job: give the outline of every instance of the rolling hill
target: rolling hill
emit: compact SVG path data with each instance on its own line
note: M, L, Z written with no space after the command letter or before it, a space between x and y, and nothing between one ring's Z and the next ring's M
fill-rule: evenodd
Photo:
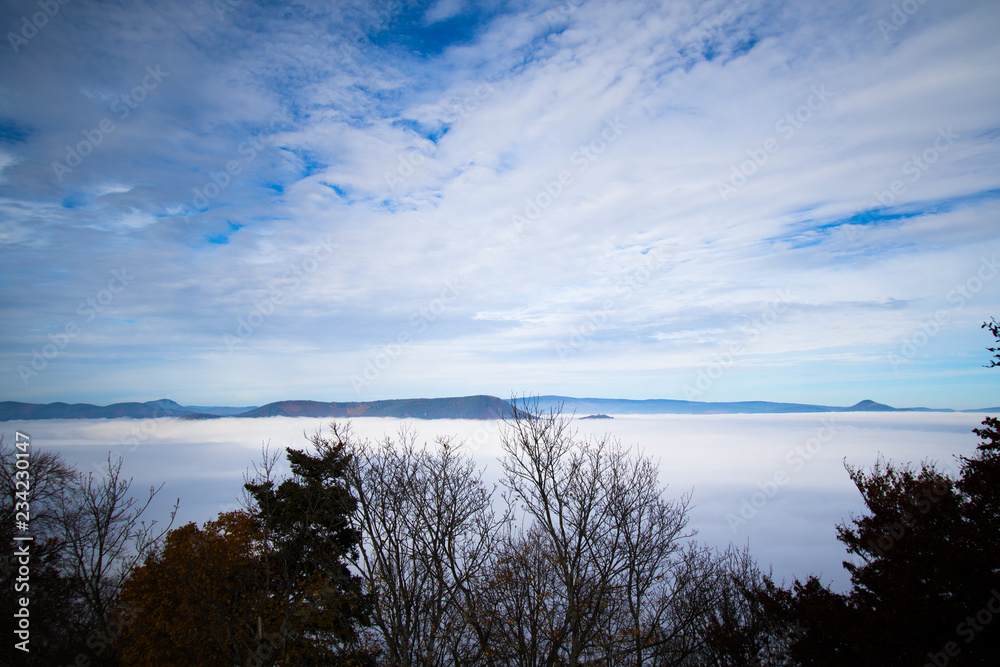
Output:
M212 419L224 417L249 418L284 416L323 418L383 417L405 419L493 419L509 413L510 402L493 396L477 395L462 397L383 400L364 402L324 402L308 400L289 400L270 403L259 407L183 406L169 399L144 402L126 402L103 406L89 404L0 402L0 421L60 419L144 419L166 417L190 419ZM561 407L563 412L580 416L598 414L758 414L837 412L903 412L920 411L957 412L949 409L915 408L896 408L870 400L864 400L848 407L760 401L709 402L663 399L640 400L574 397L548 395L529 399L544 411ZM1000 408L983 408L961 412L998 413Z

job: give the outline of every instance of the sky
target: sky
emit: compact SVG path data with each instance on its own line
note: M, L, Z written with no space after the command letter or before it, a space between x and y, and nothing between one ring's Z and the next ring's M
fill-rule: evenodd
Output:
M730 2L529 1L327 2L10 0L0 13L0 400L106 403L171 398L185 405L257 405L284 399L347 401L479 394L790 401L843 406L868 398L899 407L979 408L1000 405L982 323L1000 312L1000 5L992 1Z

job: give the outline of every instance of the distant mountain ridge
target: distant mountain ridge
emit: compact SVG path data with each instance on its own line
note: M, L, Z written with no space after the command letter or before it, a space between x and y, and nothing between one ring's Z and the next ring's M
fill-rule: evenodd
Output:
M142 403L128 402L102 406L86 404L0 402L0 421L20 420L129 418L138 419L173 417L188 419L211 419L223 417L249 418L282 416L327 418L376 417L388 417L410 419L495 419L500 415L509 413L509 402L492 396L479 395L465 397L422 399L403 399L362 402L323 402L303 400L280 401L261 406L234 407L216 406L183 406L169 399L161 399Z
M912 408L896 408L867 399L848 407L828 406L823 405L761 401L721 402L705 402L669 399L651 399L641 400L623 399L581 398L547 395L537 397L538 406L545 411L561 405L564 412L574 412L578 414L606 413L611 414L770 414L824 412L999 412L1000 408L988 408L968 410L939 409L918 407Z
M510 412L510 401L487 395L461 397L381 400L365 402L325 402L305 400L276 401L263 406L232 407L222 406L183 406L169 399L144 402L126 402L103 406L89 404L0 402L0 421L62 419L143 419L165 417L192 419L213 419L223 417L253 418L278 416L324 418L383 417L407 419L495 419ZM849 407L758 401L726 402L705 402L665 399L634 400L626 399L581 398L547 395L529 399L541 409L546 411L560 406L565 413L582 415L605 414L766 414L824 412L892 412L909 411L932 412L1000 412L1000 408L964 410L921 408L896 408L867 399Z
M99 406L88 404L69 404L61 402L45 404L38 404L14 402L0 402L0 420L86 419L112 418L130 418L181 417L187 416L191 411L168 399L142 403L134 402L118 403L106 406Z
M628 414L765 414L819 412L880 411L930 411L930 408L895 408L867 399L849 407L843 407L808 404L759 401L724 402L707 402L667 399L648 399L644 400L589 398L582 398L548 395L538 397L539 408L547 410L561 405L564 411L582 414L599 413ZM946 412L955 412L949 409L941 409Z
M328 403L302 400L274 402L236 416L247 417L299 416L306 417L383 417L429 419L495 419L509 412L509 402L492 396L479 395L466 397L426 399L400 399L366 402Z

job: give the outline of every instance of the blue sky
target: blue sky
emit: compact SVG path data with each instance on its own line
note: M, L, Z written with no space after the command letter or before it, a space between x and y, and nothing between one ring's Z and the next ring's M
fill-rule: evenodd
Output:
M186 404L260 404L279 399L355 400L482 393L812 402L845 405L867 397L897 406L973 408L1000 405L997 377L984 367L991 339L979 324L1000 312L1000 8L994 2L852 3L566 1L326 3L207 2L104 3L75 0L66 4L11 1L0 10L0 279L0 400L109 402L169 397Z

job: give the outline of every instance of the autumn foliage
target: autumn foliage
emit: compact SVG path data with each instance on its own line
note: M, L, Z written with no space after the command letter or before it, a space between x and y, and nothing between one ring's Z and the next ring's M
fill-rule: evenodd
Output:
M193 523L169 533L162 549L137 568L121 594L121 603L134 612L118 648L124 665L143 667L164 665L270 665L369 664L372 655L359 641L358 626L367 622L369 599L360 591L360 580L349 572L344 557L355 550L360 537L351 530L344 516L353 506L341 483L344 461L343 451L326 447L313 456L293 449L287 452L293 476L278 483L271 475L273 460L267 462L261 475L246 484L252 502L246 510L223 514L200 529Z
M179 665L241 664L257 633L257 618L272 617L274 612L263 607L256 587L263 578L262 566L254 551L259 550L261 538L249 516L241 511L219 515L218 520L206 522L202 529L192 522L175 530L167 536L162 550L134 572L121 595L122 604L134 610L134 619L127 627L122 640L122 662L127 665L150 667L166 664Z

